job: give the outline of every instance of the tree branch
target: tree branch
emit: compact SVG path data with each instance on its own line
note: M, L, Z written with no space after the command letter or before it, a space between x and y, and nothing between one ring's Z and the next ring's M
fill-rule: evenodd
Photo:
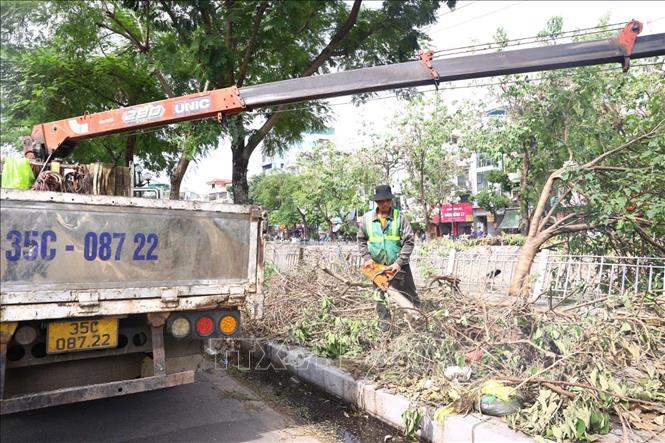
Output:
M576 218L580 218L582 214L575 212L565 216L559 220L557 221L551 226L544 231L551 233L555 232L558 228L565 224L565 223L575 219Z
M565 171L565 167L552 172L545 183L539 197L536 208L535 208L530 225L529 233L529 237L534 237L540 228L541 223L540 223L543 212L553 188L554 181L561 178L561 174Z
M641 141L652 137L657 134L660 130L665 124L665 120L661 120L659 123L648 132L641 135L623 144L604 153L592 160L583 165L582 168L587 169L591 169L603 160L617 152L627 148Z
M98 27L110 30L114 34L120 35L129 41L134 45L134 43L129 35L126 34L119 30L112 27L101 22L97 22L95 23Z
M164 10L171 20L173 26L181 42L187 42L187 39L179 22L172 9L165 0L160 0L160 4L162 5L162 9Z
M146 2L145 6L146 10L146 32L144 45L148 51L149 49L150 51L150 26L151 22L150 17L150 12L151 2Z
M246 74L252 53L256 45L257 37L261 22L262 22L263 16L269 5L265 0L258 5L256 16L255 15L254 20L250 38L245 49L243 59L239 68L237 79L237 87L242 87L243 84L246 77Z
M359 12L362 0L355 0L350 13L342 27L337 31L328 44L312 62L308 68L303 72L302 77L309 76L315 73L331 55L333 50L337 47L350 31L356 22Z
M229 53L231 54L235 52L232 43L232 37L233 23L231 19L231 14L229 13L227 19L225 23L225 28L224 32L225 36L225 45ZM232 65L228 71L229 77L229 84L234 85L235 81L234 69ZM225 0L224 5L226 7L227 11L230 10L233 5L233 0Z
M572 192L572 188L568 187L566 191L556 202L548 212L543 218L538 226L539 231L543 229L546 223L550 218L563 200Z
M563 233L571 233L583 231L590 229L594 226L582 223L580 224L572 224L561 226L556 229L552 231L552 237Z
M105 10L105 15L109 18L120 27L120 29L124 30L124 34L119 32L119 34L130 40L136 47L140 51L144 53L148 50L142 43L140 39L131 32L117 17L114 12L109 9L105 2L103 6ZM109 27L108 29L115 30Z
M624 172L628 171L635 170L634 168L619 167L609 166L595 166L588 169L590 169L596 171L617 171Z
M664 254L665 254L665 245L663 245L658 242L654 239L650 237L646 231L640 226L637 223L635 226L636 231L637 231L641 238L659 250Z
M330 56L335 47L343 40L356 22L362 0L355 0L349 16L343 26L337 31L328 44L304 71L301 77L309 76L315 73L318 69ZM282 115L279 111L285 109L285 105L281 105L277 109L267 120L260 129L251 136L245 148L251 153L266 136L269 132L277 123Z

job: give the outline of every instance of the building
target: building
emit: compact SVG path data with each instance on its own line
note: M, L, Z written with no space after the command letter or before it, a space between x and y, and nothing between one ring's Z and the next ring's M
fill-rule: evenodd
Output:
M210 186L207 195L207 200L212 201L217 201L225 203L233 203L233 200L228 188L232 181L228 179L216 178L205 183Z
M335 132L333 128L329 128L323 131L315 133L304 133L301 141L290 146L288 150L281 154L271 155L262 154L262 168L264 172L278 171L296 173L298 172L298 160L301 155L313 147L316 143L325 142L335 142Z
M451 195L450 201L436 206L431 215L429 230L430 236L442 236L451 235L455 237L481 231L490 235L496 234L499 226L495 227L494 215L473 203L473 196L493 185L488 180L489 172L493 170L501 170L503 166L501 160L497 161L484 153L472 152L468 158L460 158L457 164L461 171L455 179L456 190L455 195ZM486 111L486 118L507 118L506 107L499 106ZM449 149L459 152L457 145L460 134L454 134Z

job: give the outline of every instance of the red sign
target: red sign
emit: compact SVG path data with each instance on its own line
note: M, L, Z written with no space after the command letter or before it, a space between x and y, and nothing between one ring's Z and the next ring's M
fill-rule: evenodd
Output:
M441 206L441 215L440 220L442 223L461 222L468 222L473 221L473 207L471 203L458 203L456 204L445 204Z

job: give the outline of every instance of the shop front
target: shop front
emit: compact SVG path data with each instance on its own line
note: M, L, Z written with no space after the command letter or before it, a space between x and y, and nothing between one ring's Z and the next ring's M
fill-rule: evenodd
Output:
M462 235L471 235L473 220L473 204L466 202L453 204L443 204L434 213L430 223L430 236L435 236L439 237L444 236L458 237Z

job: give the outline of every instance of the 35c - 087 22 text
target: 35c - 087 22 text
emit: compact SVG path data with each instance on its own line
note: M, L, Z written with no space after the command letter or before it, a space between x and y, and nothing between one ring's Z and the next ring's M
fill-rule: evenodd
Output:
M158 260L158 252L159 238L156 233L144 233L140 232L129 234L122 232L86 232L83 238L82 251L84 259L88 261L120 261L124 258L134 261L153 261ZM11 230L7 234L5 239L9 244L5 252L5 258L12 263L20 260L31 261L39 260L50 261L55 259L59 252L70 253L77 253L75 244L67 244L59 247L57 236L53 230L36 231L32 230L27 231ZM133 239L133 247L124 248L126 239Z

